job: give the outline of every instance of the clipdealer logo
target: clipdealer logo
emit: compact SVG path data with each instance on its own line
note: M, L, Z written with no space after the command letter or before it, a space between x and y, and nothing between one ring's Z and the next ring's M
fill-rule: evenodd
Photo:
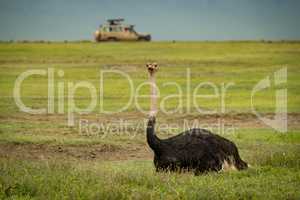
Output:
M55 114L55 106L57 103L57 114L67 114L68 126L75 126L75 114L87 114L95 111L97 105L99 104L99 113L111 114L125 111L133 104L138 111L147 114L148 110L143 109L139 100L150 96L141 94L142 89L150 85L150 83L146 81L138 85L134 85L134 81L127 73L117 70L106 70L100 71L100 77L99 84L100 91L97 90L94 84L88 81L69 81L65 83L63 70L54 70L54 68L40 69L28 70L20 74L17 78L15 82L13 93L14 100L20 111L32 114ZM203 114L226 113L226 105L225 101L228 90L236 84L231 82L218 85L211 82L201 82L191 89L191 71L187 67L186 79L186 83L184 87L176 82L166 82L161 87L171 87L177 91L161 98L159 107L161 112L166 114L183 113L188 113L192 111L196 111ZM267 76L258 82L253 88L251 92L251 108L253 113L265 124L280 132L287 132L287 88L281 87L287 83L287 68L285 67L273 73L273 76ZM29 76L45 76L47 79L48 95L47 100L48 103L47 108L32 108L28 106L22 101L21 90L23 83ZM128 101L120 108L116 110L105 110L104 101L104 84L105 74L109 79L109 74L113 74L119 76L124 79L127 83L129 91ZM276 90L275 97L275 106L274 117L270 118L265 117L259 112L255 106L255 95L271 87L271 86L280 87L282 88ZM78 88L88 89L90 100L84 108L77 106L75 102L75 94ZM198 99L216 99L219 103L221 109L204 109L198 104ZM176 98L179 104L172 110L167 110L166 101ZM201 88L208 88L212 89L213 93L208 95L199 93ZM160 88L157 88L158 92L158 97L160 97Z
M272 77L271 76L267 76L263 79L258 82L254 87L251 93L251 108L253 113L265 124L280 132L287 132L288 127L287 124L287 90L286 85L284 88L276 89L275 96L275 113L274 117L270 118L265 117L256 110L255 107L254 98L256 93L264 91L266 89L271 87L272 85L276 87L280 87L285 86L283 85L287 83L287 67L284 67L274 73Z

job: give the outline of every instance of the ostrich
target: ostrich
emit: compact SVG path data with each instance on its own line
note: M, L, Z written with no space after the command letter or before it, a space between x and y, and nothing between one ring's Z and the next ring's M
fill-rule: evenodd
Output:
M146 66L148 70L149 74L151 89L151 97L150 116L148 121L146 133L147 133L147 142L154 153L154 164L156 168L156 171L193 171L196 175L210 171L217 171L235 169L240 170L245 169L248 167L247 163L242 160L239 155L238 150L235 144L227 139L212 133L210 131L203 129L194 129L188 130L173 137L165 139L159 139L155 133L155 125L157 110L157 90L155 79L155 75L158 69L158 65L155 63L148 63Z

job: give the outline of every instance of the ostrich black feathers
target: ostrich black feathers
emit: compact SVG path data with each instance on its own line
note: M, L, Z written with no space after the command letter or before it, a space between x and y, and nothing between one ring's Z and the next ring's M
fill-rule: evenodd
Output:
M242 160L239 155L238 150L235 144L229 140L218 135L212 133L204 129L192 129L170 138L162 140L157 137L155 133L155 117L150 117L147 126L147 141L150 147L154 152L154 163L157 171L163 171L167 170L174 171L189 171L191 170L198 174L209 171L219 171L225 168L234 168L238 170L246 169L248 167L247 163Z

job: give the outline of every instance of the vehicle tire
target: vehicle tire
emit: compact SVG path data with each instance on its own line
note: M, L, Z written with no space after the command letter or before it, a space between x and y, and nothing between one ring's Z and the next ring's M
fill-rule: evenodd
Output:
M147 42L151 41L151 37L149 36L147 37L141 37L137 40Z

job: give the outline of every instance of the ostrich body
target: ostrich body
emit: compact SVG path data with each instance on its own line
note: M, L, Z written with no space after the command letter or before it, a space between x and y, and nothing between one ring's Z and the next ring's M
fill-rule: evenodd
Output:
M157 63L149 64L148 62L147 66L150 78L151 90L151 106L150 117L147 126L147 140L148 144L154 153L154 164L157 171L163 171L167 170L174 171L194 171L196 175L208 171L216 171L232 169L242 170L248 167L247 163L242 160L239 155L238 150L235 144L229 140L204 129L191 129L167 139L159 139L155 133L155 123L157 110L156 105L157 97L156 93L155 74L158 68Z

